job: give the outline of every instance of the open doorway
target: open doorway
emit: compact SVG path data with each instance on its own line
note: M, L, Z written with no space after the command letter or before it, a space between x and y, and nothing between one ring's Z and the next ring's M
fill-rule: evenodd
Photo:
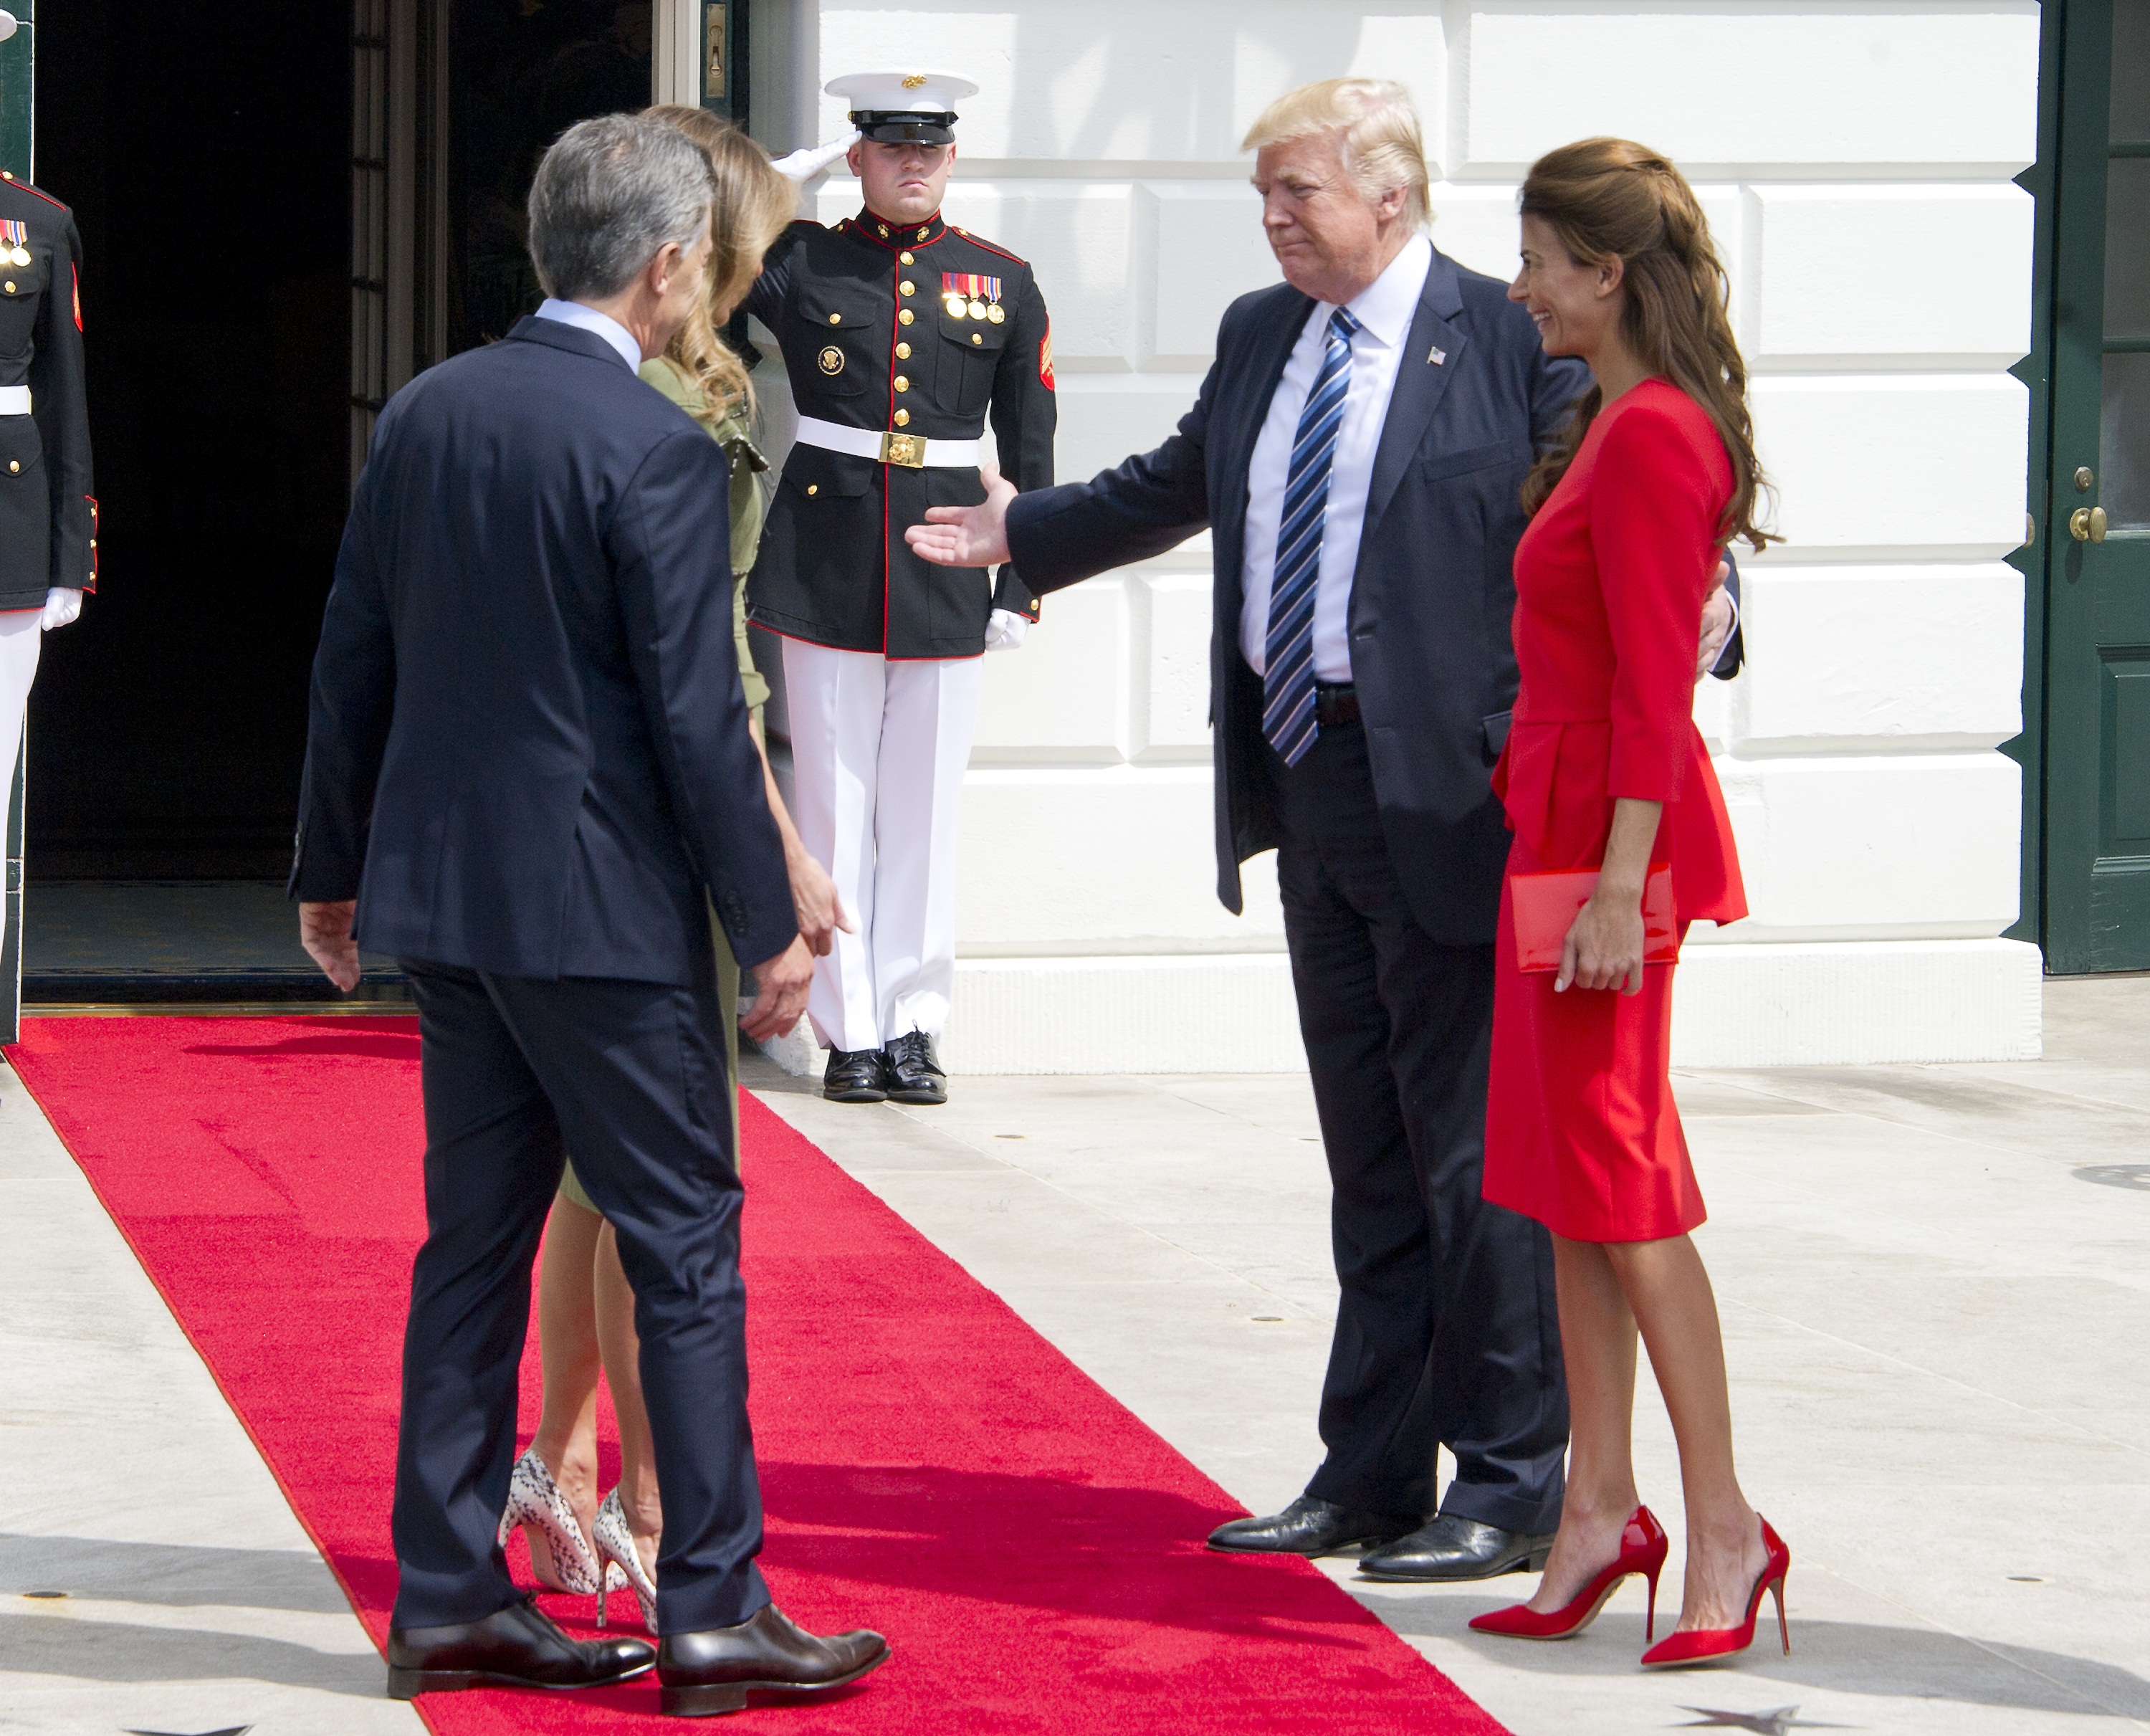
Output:
M73 0L38 21L35 179L73 207L84 238L83 294L101 523L102 586L78 623L50 638L30 709L24 995L29 1002L322 997L281 895L303 753L307 677L356 464L378 404L419 369L500 333L538 299L522 249L521 204L538 153L575 119L645 104L651 93L650 0L232 0L212 8L125 0Z

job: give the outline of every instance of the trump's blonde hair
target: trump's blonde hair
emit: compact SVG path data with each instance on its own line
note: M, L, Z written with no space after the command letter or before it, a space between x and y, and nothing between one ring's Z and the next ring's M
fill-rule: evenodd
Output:
M1404 85L1392 80L1349 76L1300 86L1272 102L1254 121L1242 143L1242 149L1254 151L1289 140L1329 133L1340 134L1343 163L1363 199L1371 204L1396 186L1405 189L1404 216L1414 230L1431 221L1430 182L1418 116Z

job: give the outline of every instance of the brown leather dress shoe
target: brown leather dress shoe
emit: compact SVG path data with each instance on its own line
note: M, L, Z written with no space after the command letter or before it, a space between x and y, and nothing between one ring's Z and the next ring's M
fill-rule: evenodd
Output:
M527 1597L476 1622L389 1630L387 1651L389 1698L407 1700L417 1693L497 1686L561 1690L613 1685L647 1673L655 1663L655 1654L647 1643L627 1638L580 1642L568 1636Z
M657 1658L664 1714L678 1716L707 1716L743 1709L751 1692L809 1693L835 1689L859 1679L884 1662L890 1653L887 1642L881 1634L863 1629L825 1638L806 1633L770 1603L739 1626L663 1637Z

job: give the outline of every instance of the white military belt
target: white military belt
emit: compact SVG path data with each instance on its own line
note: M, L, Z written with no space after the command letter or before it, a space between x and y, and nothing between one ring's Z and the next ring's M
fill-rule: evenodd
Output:
M0 386L0 416L26 416L32 413L31 389L26 386Z
M976 440L933 440L893 431L885 432L845 426L810 416L800 417L796 437L798 442L824 449L905 467L976 467L979 463L981 441Z

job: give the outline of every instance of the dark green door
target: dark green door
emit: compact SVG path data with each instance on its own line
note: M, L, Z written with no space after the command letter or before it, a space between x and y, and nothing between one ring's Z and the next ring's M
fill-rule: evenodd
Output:
M2049 523L2046 844L2047 968L2065 973L2150 968L2150 0L2067 0L2063 50L2056 255L2052 451L2044 512Z

